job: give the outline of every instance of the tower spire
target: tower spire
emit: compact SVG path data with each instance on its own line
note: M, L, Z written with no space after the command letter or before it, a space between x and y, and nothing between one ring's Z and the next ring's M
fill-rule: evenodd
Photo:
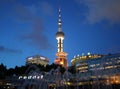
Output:
M61 8L59 6L58 18L58 31L61 32L62 31L62 27L61 14Z

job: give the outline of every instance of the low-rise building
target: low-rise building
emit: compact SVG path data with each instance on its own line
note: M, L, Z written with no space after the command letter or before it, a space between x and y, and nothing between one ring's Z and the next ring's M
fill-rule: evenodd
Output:
M47 66L45 65L49 64L49 59L46 57L38 55L36 55L34 56L28 57L26 60L26 65L33 64L35 64L40 65L38 64L42 65Z

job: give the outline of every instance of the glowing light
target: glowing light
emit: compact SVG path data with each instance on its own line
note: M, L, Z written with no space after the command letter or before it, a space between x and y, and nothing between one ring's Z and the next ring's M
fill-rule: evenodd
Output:
M41 79L43 79L43 75L41 75Z
M33 57L29 57L28 60L34 59L33 58Z
M58 23L58 25L61 25L61 23Z
M63 64L63 62L60 62L60 64Z
M115 83L119 83L118 79L117 81L116 79Z
M36 76L31 77L34 79L36 79Z
M37 79L40 79L40 76L37 76Z
M69 82L66 84L71 85L71 83Z
M22 75L21 77L20 75L18 79L22 79Z
M45 60L45 58L43 57L39 57L43 60Z
M82 56L84 56L84 53L82 53Z
M73 57L76 58L76 56Z
M19 76L18 80L19 79L29 79L27 80L32 79L43 79L43 75L37 76L39 75L35 75L33 76Z
M88 55L90 55L90 52L88 52Z
M23 79L27 79L27 76L24 76Z
M32 77L33 76L28 76L28 79L31 79Z

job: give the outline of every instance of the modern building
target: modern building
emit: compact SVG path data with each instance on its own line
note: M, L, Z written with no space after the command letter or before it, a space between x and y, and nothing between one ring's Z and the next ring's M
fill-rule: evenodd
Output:
M59 11L58 24L58 32L56 33L56 37L58 45L57 48L58 46L57 50L58 50L56 54L57 57L54 61L55 64L57 64L61 65L66 68L67 67L68 67L67 57L67 53L63 51L63 47L64 33L62 31L62 27L61 14L61 10L59 7Z
M46 66L48 63L49 65L49 59L46 57L38 55L33 56L29 57L26 59L26 65L32 64L36 64L39 65L40 64Z
M91 54L89 51L87 55L83 55L83 53L81 57L80 55L74 56L75 57L71 60L71 64L74 65L81 64L81 62L86 62L88 60L99 58L100 58L104 55L96 54Z
M74 57L71 61L72 65L74 65L75 66L77 71L83 79L94 80L94 81L101 80L100 82L103 82L107 84L120 84L120 53L116 54L111 54L105 55L91 54L83 56L78 56Z

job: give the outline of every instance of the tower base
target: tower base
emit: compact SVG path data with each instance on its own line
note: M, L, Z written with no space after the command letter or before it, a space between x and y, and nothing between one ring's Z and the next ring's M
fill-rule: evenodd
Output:
M58 64L65 68L69 67L68 66L67 57L66 58L67 54L68 53L62 52L58 52L56 55L57 57L54 62L56 64Z

